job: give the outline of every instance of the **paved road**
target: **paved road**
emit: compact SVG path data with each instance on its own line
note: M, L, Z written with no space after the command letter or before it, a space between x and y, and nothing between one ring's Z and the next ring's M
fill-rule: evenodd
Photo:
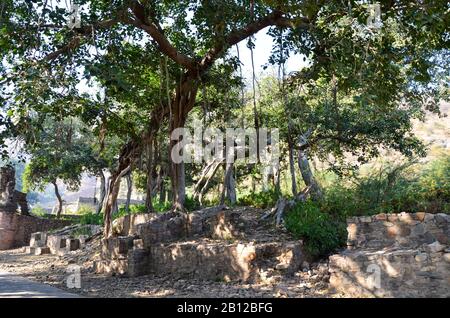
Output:
M19 276L14 275L10 273L0 271L0 298L78 298L82 296L74 294L69 293L51 286L35 282Z

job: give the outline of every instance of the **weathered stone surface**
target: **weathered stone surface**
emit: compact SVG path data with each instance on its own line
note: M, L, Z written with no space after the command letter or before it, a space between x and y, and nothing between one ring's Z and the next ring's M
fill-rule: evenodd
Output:
M30 245L32 247L42 247L46 246L47 240L47 234L44 232L37 232L31 234Z
M38 255L50 254L50 248L45 246L43 247L38 247L35 249L35 253L33 254Z
M330 256L330 286L350 297L450 297L450 284L449 280L450 266L444 259L435 262L433 266L423 266L432 262L424 253L417 254L417 250L401 250L402 254L395 255L395 251L384 250L377 254L370 250L363 249L355 252Z
M109 254L115 258L109 262L105 261L99 262L96 266L97 272L106 273L113 272L130 276L138 276L152 273L160 275L169 274L173 276L186 277L208 280L231 280L256 281L260 279L261 273L268 269L275 269L290 275L298 270L304 260L300 242L272 243L264 243L228 244L224 242L210 243L201 243L195 242L188 242L165 244L155 244L148 249L129 249L126 258L118 254Z
M118 218L113 221L112 230L113 234L119 236L124 236L133 235L137 234L137 226L140 224L146 223L162 215L155 213L147 213L143 214L134 214L128 215Z
M369 223L367 217L353 218L349 218L347 228L348 234L347 245L354 247L364 247L369 245L374 248L380 248L392 246L394 244L406 247L417 247L424 243L429 244L437 241L443 244L449 244L449 219L447 214L437 214L421 213L409 214L404 212L399 214L387 214L388 221L385 221L386 215L384 214L373 216Z
M163 214L156 218L153 218L151 221L136 225L136 233L143 241L145 249L156 243L174 241L191 237L195 235L205 235L208 237L216 239L231 239L240 235L239 229L242 223L238 214L232 211L221 210L216 208L211 208L189 214L172 212Z
M450 273L449 254L445 252L448 248L449 230L449 216L444 214L431 214L419 212L414 214L401 213L397 215L388 213L386 222L384 215L372 217L372 222L362 222L368 220L364 217L348 219L348 249L340 254L334 255L329 258L330 272L330 287L348 296L355 297L450 297Z
M56 255L63 254L66 250L67 237L65 236L51 234L47 236L47 245L49 248L52 254L58 254Z
M77 239L72 238L68 238L67 240L66 238L66 250L68 251L72 251L76 250L80 248L80 241Z
M134 238L129 236L122 236L120 237L114 237L102 239L102 248L101 255L103 259L112 259L125 258L129 250L133 249L133 244Z
M97 272L125 274L129 276L136 276L153 273L160 275L166 275L185 276L208 280L257 280L261 275L261 270L266 273L268 269L290 274L298 270L305 259L302 249L302 241L275 242L259 241L243 243L229 243L235 238L245 237L242 231L248 221L242 218L240 213L219 208L210 208L188 214L171 212L160 215L147 222L136 225L136 233L132 235L111 237L102 241L101 261L97 262L95 266ZM122 223L129 222L124 219Z
M45 219L33 216L21 215L14 213L0 212L0 250L4 250L28 245L30 241L32 233L39 232L44 232L63 227L71 223L69 221L61 220L55 220Z
M431 253L437 253L445 250L445 246L441 244L437 241L436 242L429 244L428 245L428 249L429 249Z

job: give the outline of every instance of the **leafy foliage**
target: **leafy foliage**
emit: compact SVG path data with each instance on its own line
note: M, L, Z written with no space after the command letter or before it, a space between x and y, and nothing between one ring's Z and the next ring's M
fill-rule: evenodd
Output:
M303 239L308 252L312 256L323 256L331 252L344 245L347 236L345 220L341 219L335 219L329 214L321 211L320 207L315 202L309 201L298 203L295 207L290 210L285 219L286 228L297 237Z
M258 208L269 208L275 206L276 203L279 197L279 193L278 193L273 189L269 189L265 191L255 192L252 191L248 194L243 196L238 199L238 204L243 205L252 206Z
M56 182L58 179L63 181L71 189L76 189L80 186L81 175L85 167L89 165L93 160L93 156L92 149L86 141L81 129L77 129L76 124L69 120L58 122L47 120L43 125L43 130L38 135L34 136L35 142L26 144L26 151L32 156L32 160L26 167L23 176L23 188L25 192L36 189L43 190L47 184Z
M97 214L93 212L89 212L82 215L81 216L78 222L83 225L91 224L92 225L103 225L103 215L101 214Z

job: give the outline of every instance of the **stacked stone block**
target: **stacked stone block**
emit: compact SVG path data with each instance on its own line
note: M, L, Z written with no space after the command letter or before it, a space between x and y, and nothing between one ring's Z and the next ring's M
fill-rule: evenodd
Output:
M449 247L450 229L450 216L446 214L432 214L420 212L418 213L380 214L369 217L356 217L348 220L348 248L341 253L330 257L330 283L333 288L347 296L368 297L450 297L450 251Z

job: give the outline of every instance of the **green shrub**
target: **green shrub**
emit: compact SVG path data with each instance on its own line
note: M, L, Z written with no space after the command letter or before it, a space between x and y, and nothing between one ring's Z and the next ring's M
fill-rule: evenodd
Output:
M80 218L79 223L84 225L88 224L95 225L103 225L103 214L100 213L98 214L91 212L90 212L83 214Z
M39 205L35 205L31 210L31 214L32 214L39 217L48 217L49 215L43 207Z
M171 206L172 206L170 202L168 201L166 201L162 203L159 200L155 199L152 204L153 204L153 209L154 207L155 212L165 212L169 210L170 210Z
M450 213L450 157L447 156L426 164L413 164L409 162L397 165L387 164L377 168L373 167L369 174L364 175L360 172L350 179L339 179L334 183L325 188L325 197L321 205L321 211L336 216L347 216L370 215L381 213L391 213L424 211L431 213Z
M93 213L95 212L93 208L91 207L93 206L85 205L81 205L76 212L76 214L81 215Z
M201 208L200 203L191 196L186 195L185 202L184 206L187 211L193 211L197 210Z
M334 218L329 214L322 212L319 204L311 201L308 201L299 203L288 212L285 219L286 228L297 238L304 240L306 250L310 255L315 257L327 255L345 244L347 234L345 222L343 218Z
M279 197L279 193L272 189L266 191L256 192L252 192L238 199L238 205L252 206L258 208L262 208L262 209L271 207L275 206L276 203Z

